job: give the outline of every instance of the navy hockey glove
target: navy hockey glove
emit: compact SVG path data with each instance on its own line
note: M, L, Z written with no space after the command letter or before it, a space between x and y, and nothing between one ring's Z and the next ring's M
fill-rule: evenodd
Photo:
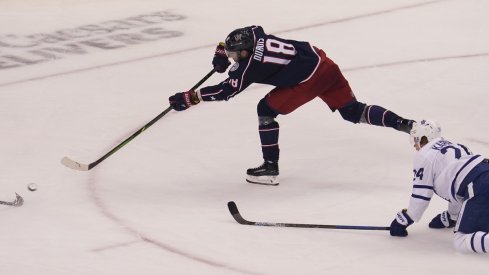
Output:
M198 104L200 101L197 96L195 92L191 90L192 91L181 92L169 97L169 102L172 108L177 111L181 111L185 110L194 105Z
M396 217L392 222L390 226L390 235L392 236L405 237L408 235L406 228L413 223L413 221L409 216L406 209L403 209L403 210L397 213Z
M216 47L216 48L214 56L212 62L212 64L216 72L220 73L224 73L230 64L228 57L226 54L223 41Z
M429 225L430 228L440 229L445 228L451 228L455 226L456 222L456 220L453 220L449 213L446 211L444 211L433 218Z

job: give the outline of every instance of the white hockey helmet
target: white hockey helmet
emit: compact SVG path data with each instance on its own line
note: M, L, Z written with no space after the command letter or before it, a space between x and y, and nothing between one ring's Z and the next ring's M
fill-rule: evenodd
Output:
M428 141L429 142L434 139L441 137L441 129L440 125L436 122L431 120L421 120L420 122L414 123L412 128L410 132L410 141L412 145L416 145L415 144L419 145L422 137L426 137Z

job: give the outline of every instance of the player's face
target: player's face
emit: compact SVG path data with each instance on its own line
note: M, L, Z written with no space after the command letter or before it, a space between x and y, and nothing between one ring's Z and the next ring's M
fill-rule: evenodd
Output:
M421 148L421 147L419 143L415 143L414 146L414 148L417 150L415 151L419 151Z
M235 51L227 51L226 49L226 53L228 57L233 59L236 62L240 61L239 60L239 52Z

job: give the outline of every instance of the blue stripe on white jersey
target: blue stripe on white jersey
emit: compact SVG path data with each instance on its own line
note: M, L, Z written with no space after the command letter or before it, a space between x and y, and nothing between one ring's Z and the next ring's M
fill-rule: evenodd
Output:
M464 146L456 144L442 138L438 138L431 141L420 149L414 158L413 169L414 174L412 194L410 200L407 212L414 221L419 221L430 202L434 193L449 202L449 208L458 213L462 201L455 197L460 186L469 173L482 159L482 157L471 155L469 150Z
M433 194L434 189L433 186L426 185L414 184L413 187L412 197L421 199L426 200L430 200Z
M462 149L463 147L463 149L466 153L468 155L472 155L472 153L467 147L462 144L458 144Z
M451 197L455 200L460 201L461 198L457 198L457 192L458 192L461 185L465 178L472 169L479 163L480 163L483 159L480 155L476 155L472 157L463 165L461 167L457 172L451 184L450 190L451 194ZM462 186L462 188L466 188L466 186Z
M431 199L431 197L425 197L420 195L412 194L411 196L414 198L421 199L426 201L430 201Z
M411 196L414 198L421 199L421 200L430 201L433 193L433 186L422 185L418 185L417 184L413 185L413 192ZM424 195L422 195L418 194L420 193ZM426 191L426 190L430 190L431 191ZM429 197L427 196L425 195L429 195ZM417 190L420 189L422 190Z
M429 189L433 190L434 189L433 186L419 185L413 185L413 188L425 189Z

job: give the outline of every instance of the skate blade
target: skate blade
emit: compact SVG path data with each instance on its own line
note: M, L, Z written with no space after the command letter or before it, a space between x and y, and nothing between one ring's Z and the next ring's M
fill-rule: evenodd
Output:
M275 186L279 185L279 181L278 176L252 176L248 175L246 179L246 181L253 184L268 185Z

